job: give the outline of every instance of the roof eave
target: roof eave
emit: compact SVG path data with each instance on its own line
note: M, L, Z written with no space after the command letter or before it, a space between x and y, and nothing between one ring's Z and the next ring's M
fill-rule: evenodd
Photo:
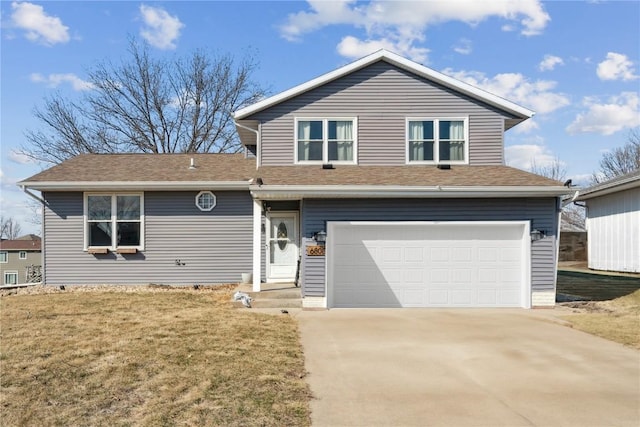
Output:
M287 100L365 67L380 60L384 60L401 68L416 74L501 109L523 119L532 118L535 112L505 99L431 69L385 50L380 50L376 52L309 81L236 111L232 115L235 120L242 120L258 112Z
M577 196L576 201L582 201L615 193L623 191L640 187L640 179L636 178L630 181L619 183L615 185L586 192Z
M22 181L17 184L19 187L40 191L143 191L147 190L152 191L203 190L201 189L214 190L249 190L249 181L169 181L163 182L133 181L129 182L117 181L90 181L68 182Z
M322 186L278 185L251 185L250 190L253 197L257 199L290 199L313 198L482 198L497 197L501 198L520 197L556 197L569 194L570 190L563 186L532 186L528 187L518 186L427 186L419 187L397 186L328 185Z

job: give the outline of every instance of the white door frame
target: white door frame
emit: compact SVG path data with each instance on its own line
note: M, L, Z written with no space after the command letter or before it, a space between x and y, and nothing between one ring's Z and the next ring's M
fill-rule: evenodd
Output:
M296 256L295 260L296 266L300 255L300 236L299 211L268 211L265 216L265 226L266 230L265 237L265 251L266 283L295 281L295 269L292 277L282 278L275 278L271 277L270 249L271 229L271 217L286 217L293 218L294 222L295 236L295 240L292 240L296 247Z

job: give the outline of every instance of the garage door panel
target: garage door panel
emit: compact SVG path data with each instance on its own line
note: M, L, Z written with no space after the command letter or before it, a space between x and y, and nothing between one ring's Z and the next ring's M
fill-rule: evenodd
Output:
M484 306L522 306L524 285L524 224L494 223L412 223L407 225L395 223L379 223L373 224L343 223L331 232L333 243L328 249L330 256L330 302L331 306L354 307L367 307Z

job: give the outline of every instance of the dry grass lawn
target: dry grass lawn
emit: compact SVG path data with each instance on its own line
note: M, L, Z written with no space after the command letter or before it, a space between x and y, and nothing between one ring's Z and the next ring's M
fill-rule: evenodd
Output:
M563 304L573 308L575 313L562 318L570 323L572 327L640 350L640 289L633 293L613 300L593 302Z
M70 290L58 293L3 296L0 300L1 321L0 342L0 426L39 425L104 425L113 426L136 425L160 426L171 425L198 426L305 426L310 424L309 406L310 392L305 381L304 359L295 321L286 315L274 316L229 307L230 290L193 289L153 291L143 289L132 292L97 290L86 292Z

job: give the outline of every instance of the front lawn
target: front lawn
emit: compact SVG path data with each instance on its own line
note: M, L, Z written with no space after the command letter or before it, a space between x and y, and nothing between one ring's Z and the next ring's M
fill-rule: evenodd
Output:
M277 426L310 424L309 389L305 382L304 358L299 340L296 322L287 315L275 316L229 307L230 290L182 289L155 290L142 287L130 292L108 289L88 291L72 290L57 293L3 296L0 300L1 329L0 334L0 425L102 425Z
M566 303L562 305L572 308L575 314L562 317L575 328L640 350L640 289L631 294L609 301L601 301Z

